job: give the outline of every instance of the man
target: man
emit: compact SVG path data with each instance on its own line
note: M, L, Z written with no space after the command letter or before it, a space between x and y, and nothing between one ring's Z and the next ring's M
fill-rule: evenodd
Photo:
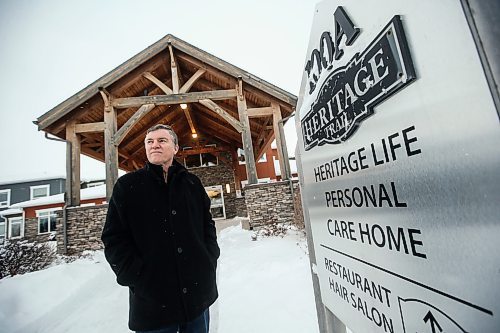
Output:
M218 297L216 282L216 266L220 251L217 243L215 225L210 213L210 201L199 178L187 171L174 157L179 148L177 135L170 126L160 124L148 129L145 140L145 148L148 161L143 169L129 173L119 178L113 190L102 235L106 258L117 277L117 282L121 285L129 287L129 329L140 332L177 333L207 333L209 319L208 308Z

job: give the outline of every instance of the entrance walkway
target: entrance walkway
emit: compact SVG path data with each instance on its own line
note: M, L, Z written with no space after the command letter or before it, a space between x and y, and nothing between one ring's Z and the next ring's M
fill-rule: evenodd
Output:
M222 230L228 227L234 226L241 225L241 221L246 218L238 217L234 217L236 218L228 219L215 220L215 224L217 232L217 235L219 235Z

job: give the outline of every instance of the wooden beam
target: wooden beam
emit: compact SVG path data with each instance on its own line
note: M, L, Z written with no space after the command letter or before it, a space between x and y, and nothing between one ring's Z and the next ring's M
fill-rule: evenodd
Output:
M184 93L165 95L145 96L137 97L117 98L112 101L112 107L120 109L134 107L139 107L145 104L166 105L198 102L205 99L218 100L228 99L236 97L237 93L234 89L227 90L208 91Z
M249 118L256 117L272 116L273 114L273 108L271 107L262 107L258 108L251 108L247 109L248 116Z
M136 68L132 70L124 76L120 78L107 87L110 94L115 95L120 95L123 91L127 91L135 86L139 84L143 77L142 75L144 72L155 73L161 71L161 68L165 61L163 56L160 54L158 54L149 61L140 65Z
M180 76L179 70L177 66L171 45L169 43L169 49L171 61L172 80L173 90L168 87L159 80L153 76L149 73L144 73L145 77L149 79L159 87L164 93L168 95L173 93L178 94L179 92ZM194 83L206 70L200 69L183 85L180 92L185 93L189 90ZM183 111L189 124L192 134L197 133L194 123L190 110L187 108L182 110Z
M244 127L241 122L232 117L228 112L223 109L218 105L216 103L209 99L203 99L198 102L216 113L229 123L232 126L240 133L242 133Z
M211 143L217 143L218 145L231 146L241 146L241 137L238 132L231 127L224 123L209 110L202 106L197 105L200 109L198 114L199 122L204 124L204 128L199 128L198 139L204 140L205 139L212 138ZM190 143L188 142L193 141L190 133L182 133L178 133L180 145L194 146Z
M127 136L126 138L122 140L121 145L123 147L128 146L129 143L135 140L138 136L145 135L145 134L144 130L134 131L133 130L128 134L132 133L133 134ZM164 111L160 111L160 115L155 117L146 124L142 126L141 127L141 128L148 129L152 126L157 124L158 123L158 119L165 117L164 113L166 113L170 110L172 110L171 106L166 106ZM159 109L164 107L165 106L161 107L156 107Z
M98 152L92 149L90 149L86 147L82 147L82 151L81 152L82 154L102 162L104 162L104 154ZM128 171L131 171L132 169L127 167L125 163L120 164L121 169ZM125 157L126 160L130 162L130 161L134 161L132 159L128 158ZM127 154L119 153L120 157Z
M145 73L144 75L158 86L164 93L168 95L173 93L173 91L159 80L153 76L149 73ZM191 111L186 107L183 111L185 115L191 129L191 133L193 134L197 132L194 123L191 113ZM197 78L195 78L190 84L187 88L185 84L181 90L184 89L184 91L180 91L183 93L187 92L191 86ZM199 76L198 77L202 75L204 73L204 69ZM171 57L172 58L173 57L173 53L172 52ZM198 74L199 71L194 75Z
M179 133L181 132L179 128L180 127L184 125L186 123L182 116L178 118L174 119L173 122L170 123L170 125L174 130L177 134L178 131Z
M178 107L168 109L161 113L157 116L152 119L146 124L144 126L140 126L145 130L135 133L133 137L128 138L122 142L122 147L128 146L131 142L136 140L140 136L145 137L145 131L151 127L161 122L163 123L170 124L171 120L176 117L181 116L180 107L176 106ZM144 142L142 141L129 149L127 149L130 154L134 156L136 151L140 148L144 146ZM166 112L170 110L172 112Z
M129 132L135 124L141 120L146 114L152 110L156 106L153 104L148 104L142 106L135 112L133 116L129 118L125 124L114 134L113 139L113 143L117 148L121 142L124 138Z
M136 161L135 160L131 160L133 166L135 170L141 169L140 168Z
M238 110L239 116L240 121L243 127L241 134L246 163L246 169L248 184L257 184L258 180L257 172L253 148L252 140L247 111L246 99L243 93L239 93L237 99ZM240 78L236 87L237 91L242 92L242 81Z
M144 145L145 147L144 141L141 141L141 142L135 145L135 146L128 150L129 155L133 158L135 159L138 154L146 150L145 149ZM182 121L178 117L174 122L170 122L169 125L174 129L176 133L181 133L175 127L178 123Z
M99 132L103 132L104 130L104 122L97 122L95 123L88 123L76 124L75 127L75 132L78 133L82 133Z
M201 68L197 70L197 72L192 76L191 76L189 80L180 88L179 93L185 93L189 91L194 83L206 72L206 69L202 68Z
M229 76L222 72L218 71L195 59L190 59L187 55L183 55L179 54L178 57L183 59L185 61L189 62L194 65L199 66L206 66L207 72L221 80L226 80L231 83L236 83L233 77ZM278 99L260 90L247 85L245 87L245 92L249 92L258 96L258 98L269 101L273 101L278 103L282 109L291 110L290 105L284 103ZM196 83L203 87L205 82L200 81ZM210 84L209 82L205 84ZM249 101L246 102L249 103Z
M270 132L263 136L262 143L260 146L261 147L259 151L258 156L262 156L265 151L270 147L271 147L272 141L275 141L274 130L272 123L272 117L269 122L272 125L265 125L265 130Z
M172 43L176 49L194 57L199 59L203 59L203 63L217 69L218 71L223 72L229 76L233 77L240 77L242 82L246 83L245 88L252 86L290 105L296 106L297 101L297 97L261 79L256 77L250 73L244 71L237 67L203 51L198 49L179 39L172 39Z
M245 94L251 94L255 95L258 100L262 100L268 103L275 102L279 104L282 111L284 111L289 114L293 112L292 108L296 105L291 106L276 98L262 91L247 84L243 92ZM250 101L247 99L247 107L251 108L259 106L256 105L250 105ZM216 74L210 73L216 77L221 77ZM201 81L196 85L205 83ZM214 90L213 88L209 90ZM204 89L207 90L209 89Z
M264 144L265 143L261 144L264 140L267 135L268 135L268 131L272 131L272 128L268 129L267 126L267 120L262 127L257 137L254 141L255 142L257 146L255 147L257 150L257 157L256 155L257 160L261 158L264 153L266 149L263 148Z
M241 140L241 136L236 132L229 127L219 121L218 119L210 117L206 115L202 116L203 120L200 119L200 123L202 121L205 123L207 123L208 127L213 129L214 134L211 135L215 137L222 135L226 136L226 138L231 139L232 142L238 142Z
M237 84L237 80L233 77L225 73L210 66L208 66L203 62L189 55L180 53L177 56L178 58L183 60L197 67L206 69L207 72L221 80L229 83L229 85L233 85Z
M187 120L192 134L196 134L197 132L193 119L190 112L189 107L186 107L186 109L183 109L183 111L185 115Z
M205 153L216 153L223 152L227 151L227 148L217 147L204 147L200 148L196 148L185 150L179 150L179 152L175 155L178 157L184 157L184 156L200 154Z
M170 55L170 57L171 63L170 61L171 67L173 93L175 94L179 93L179 87L180 85L179 80L179 76L177 64L174 56L173 49L171 43L168 43L168 47Z
M40 117L38 125L40 130L44 129L63 117L76 108L84 102L92 98L98 90L98 87L108 87L111 92L115 92L127 88L131 85L136 84L135 80L128 80L123 86L120 80L129 75L132 78L140 78L140 74L146 70L152 71L158 64L161 58L155 56L165 48L165 42L161 45L157 43L130 59L126 62L71 97L58 105L48 112ZM149 59L153 59L154 63L148 63ZM133 70L140 68L139 73ZM120 87L116 87L118 84Z
M172 89L171 89L165 84L164 83L149 72L144 72L143 74L143 78L144 77L152 82L160 88L164 93L168 95L173 93Z
M90 143L82 145L83 147L92 149L98 147L102 146L102 143L100 142L93 142L95 143Z
M92 158L99 161L104 162L103 159L104 159L104 155L100 153L95 150L85 146L82 146L81 154L82 152L82 154Z
M105 125L104 136L105 141L104 145L105 151L106 183L106 198L109 203L111 197L113 188L115 183L118 178L118 148L114 145L113 138L116 133L117 129L117 116L116 111L109 102L104 108L104 121Z
M273 123L277 148L278 156L280 167L282 180L287 180L291 178L291 174L288 153L287 149L285 136L284 132L283 123L280 107L278 103L272 103L272 108L274 109L273 118Z
M221 107L230 113L233 117L238 118L238 114L237 107L235 99L225 99L227 100L222 100L218 102ZM201 77L196 83L196 87L201 91L211 91L220 89L221 87L206 80ZM250 118L250 125L253 130L259 128L259 122L254 118ZM258 108L261 106L253 104L247 99L247 106L250 110L250 108Z
M221 100L217 102L218 105L235 119L239 118L236 101L235 99L228 99L224 100ZM214 85L205 84L204 80L199 80L197 83L197 88L200 88L202 90L213 90L219 88ZM259 120L256 118L252 118L248 120L252 131L256 131L259 127ZM247 101L247 107L249 102Z

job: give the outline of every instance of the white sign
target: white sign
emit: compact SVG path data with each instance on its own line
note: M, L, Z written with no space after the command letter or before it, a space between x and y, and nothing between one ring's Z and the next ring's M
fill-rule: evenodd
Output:
M298 153L304 203L311 225L322 298L326 306L354 332L401 332L405 333L472 332L500 332L500 129L499 120L474 41L459 1L386 0L382 2L364 1L324 1L317 5L305 64L297 117Z

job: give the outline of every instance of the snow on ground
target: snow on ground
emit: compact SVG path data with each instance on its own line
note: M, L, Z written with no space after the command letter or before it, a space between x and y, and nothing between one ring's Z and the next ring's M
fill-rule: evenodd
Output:
M219 299L211 308L211 333L295 333L318 333L314 299L305 238L298 233L291 231L284 238L278 237L260 238L256 241L250 240L253 232L242 230L240 226L233 226L221 231L218 238L222 253L218 263L218 275ZM59 333L66 332L77 333L100 332L107 333L130 332L127 328L128 306L128 289L116 284L114 275L104 258L102 251L94 252L93 259L79 259L72 263L59 265L37 272L0 280L0 333Z

